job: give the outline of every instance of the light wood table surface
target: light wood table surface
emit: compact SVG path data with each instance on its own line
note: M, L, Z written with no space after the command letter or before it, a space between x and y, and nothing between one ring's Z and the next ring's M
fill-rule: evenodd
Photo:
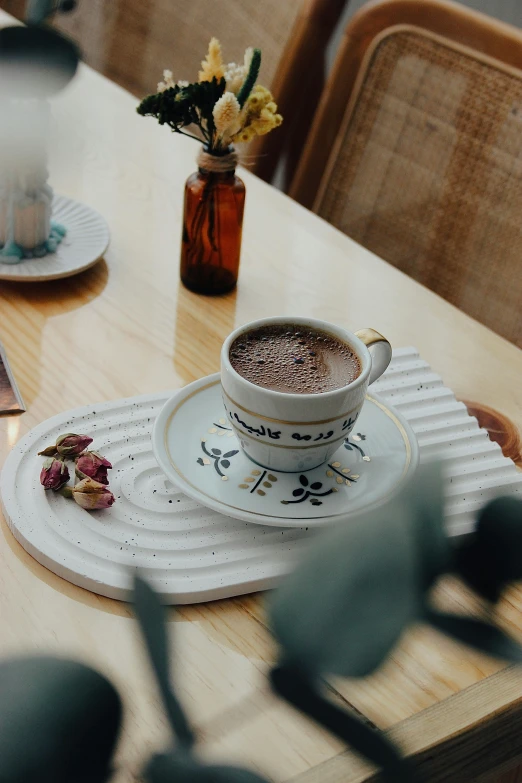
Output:
M105 259L89 271L62 282L26 284L0 283L0 335L29 411L20 417L0 417L2 463L11 446L34 425L63 410L89 403L181 386L218 369L221 342L232 329L247 320L275 314L321 317L354 329L369 325L387 335L394 346L414 345L459 397L483 401L522 425L522 352L361 247L263 182L243 170L247 194L241 273L237 291L222 298L203 298L179 286L178 271L183 182L195 168L196 145L135 114L136 99L84 66L73 84L55 101L50 171L54 190L93 205L108 219L113 238ZM303 781L373 781L373 774L351 754L339 756L343 746L269 694L265 674L277 654L264 618L262 595L182 608L170 616L176 651L176 674L181 697L202 736L204 756L246 763L276 782L303 775ZM522 759L519 725L522 679L516 672L421 627L409 633L384 670L365 682L333 682L333 695L383 729L390 729L407 752L418 754L429 781L493 780ZM107 673L124 695L126 710L115 781L130 781L145 755L162 746L167 730L129 606L87 592L53 575L24 552L2 521L0 537L0 655L45 651L78 657ZM502 605L502 620L515 636L522 630L521 594L514 589ZM440 599L449 607L468 607L472 599L448 581L440 587Z

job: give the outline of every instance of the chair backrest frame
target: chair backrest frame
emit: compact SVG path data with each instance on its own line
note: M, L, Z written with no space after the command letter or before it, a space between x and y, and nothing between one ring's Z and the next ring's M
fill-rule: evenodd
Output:
M513 68L522 70L522 32L514 27L448 0L370 0L348 23L331 73L322 96L297 169L289 190L291 196L308 208L313 208L329 160L347 113L347 103L353 104L352 96L367 60L367 55L375 40L388 29L403 25L420 28Z
M326 55L327 47L349 0L305 0L299 12L276 70L271 89L278 104L278 110L283 114L283 125L275 132L258 138L250 145L249 152L253 159L252 170L265 181L271 181L284 150L286 158L285 191L289 185L296 168L309 131L308 118L312 116L322 94L326 79Z

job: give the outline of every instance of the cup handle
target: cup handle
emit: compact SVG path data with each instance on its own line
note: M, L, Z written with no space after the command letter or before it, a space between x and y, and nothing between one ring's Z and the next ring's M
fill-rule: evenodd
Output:
M371 356L372 364L369 380L370 385L379 378L386 370L392 358L392 349L388 340L375 330L370 328L366 328L355 332L355 334L367 347Z

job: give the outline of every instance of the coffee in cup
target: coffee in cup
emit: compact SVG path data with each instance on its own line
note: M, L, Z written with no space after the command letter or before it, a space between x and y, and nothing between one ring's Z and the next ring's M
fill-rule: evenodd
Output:
M234 331L224 342L221 354L221 381L223 401L228 419L245 453L260 466L276 471L301 472L315 468L330 458L352 431L361 412L368 386L386 370L391 358L391 344L375 330L365 329L353 334L342 328L317 319L275 317L250 323Z

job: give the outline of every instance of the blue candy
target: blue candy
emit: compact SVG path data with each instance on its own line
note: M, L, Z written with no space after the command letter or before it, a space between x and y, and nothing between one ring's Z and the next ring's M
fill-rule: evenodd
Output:
M24 254L22 248L13 241L11 240L4 246L0 252L0 254L2 257L2 263L11 264L16 264L20 262L23 258Z
M51 222L51 228L52 232L56 232L59 236L63 238L67 232L67 231L66 227L62 224L52 221Z

